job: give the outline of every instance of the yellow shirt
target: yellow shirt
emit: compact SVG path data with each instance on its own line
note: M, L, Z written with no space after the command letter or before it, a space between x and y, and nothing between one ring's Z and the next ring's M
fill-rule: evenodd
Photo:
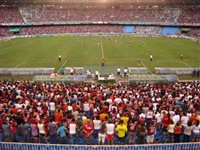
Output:
M129 119L129 117L125 116L124 116L119 119L123 120L123 124L127 126Z
M200 123L200 115L197 115L196 120L198 120Z
M116 130L118 137L124 137L127 131L127 126L123 125L122 126L121 124L117 126L115 130Z

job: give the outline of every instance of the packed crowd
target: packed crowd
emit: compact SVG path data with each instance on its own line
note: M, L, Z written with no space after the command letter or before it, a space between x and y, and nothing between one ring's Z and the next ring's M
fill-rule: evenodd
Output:
M144 144L168 142L170 143L189 142L193 141L200 142L200 82L173 83L161 85L162 84L147 84L131 86L127 85L118 85L116 84L110 85L82 83L73 84L59 83L32 83L28 81L0 81L0 140L6 141L25 142L34 142L74 144L111 144L115 143L122 144Z
M183 9L181 13L180 14L179 19L178 17L178 22L185 23L200 23L200 9L195 8L193 9Z
M38 22L36 23L45 22L51 22L84 21L106 21L104 22L113 21L123 21L146 22L150 22L173 23L199 23L199 18L200 14L199 8L190 8L184 9L186 8L168 7L156 7L140 6L132 8L129 8L129 5L125 6L122 8L118 7L102 8L100 6L96 7L91 7L87 6L83 7L82 5L78 6L78 5L71 8L70 6L66 7L58 6L42 6L38 5L34 6L30 5L31 6L17 7L0 7L0 12L2 17L0 19L0 23L20 23L27 22L25 23Z
M156 26L136 26L136 28L134 32L134 33L139 34L148 34L153 35L160 34L161 28L162 27Z
M1 15L0 19L0 23L23 23L24 21L20 13L18 8L10 7L0 7L0 13Z
M111 25L68 25L66 26L49 26L31 27L21 28L21 35L29 35L46 34L51 34L68 33L122 33L123 31L123 26Z
M88 8L82 9L70 9L59 7L41 7L35 6L37 7L29 6L31 7L26 7L20 8L22 14L26 21L31 22L53 22L58 21L56 22L63 21L130 21L151 22L166 22L170 23L175 21L176 15L179 14L175 11L170 11L171 9L170 8L164 9L166 8L161 9L149 8L151 9L146 8L136 9L118 9L113 8L109 9L97 9L99 8L93 9L86 9Z

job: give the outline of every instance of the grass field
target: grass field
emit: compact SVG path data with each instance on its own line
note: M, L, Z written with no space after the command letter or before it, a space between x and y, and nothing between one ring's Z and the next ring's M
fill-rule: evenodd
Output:
M148 67L150 72L154 72L154 67L200 67L200 46L197 42L187 39L172 38L156 37L141 37L119 36L106 37L100 36L83 36L79 37L67 36L61 36L57 37L44 37L28 38L14 39L7 41L1 41L0 54L0 67L55 67L57 72L61 66L69 67L74 66L92 67L95 69L100 67L102 57L106 58L105 59L106 68L116 68L117 66L130 67L144 67L142 66ZM153 57L153 61L151 62L149 61L149 57L152 53ZM60 63L58 60L58 55L62 55L62 60ZM183 59L181 60L179 55L183 55ZM139 65L139 59L141 63Z

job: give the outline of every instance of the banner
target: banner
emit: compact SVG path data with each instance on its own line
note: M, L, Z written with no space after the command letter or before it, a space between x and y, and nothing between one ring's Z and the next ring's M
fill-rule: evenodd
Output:
M71 82L82 82L86 80L87 76L85 75L60 75L52 77L53 76L45 75L36 75L35 77L34 75L33 81L37 82L38 81L45 81L60 82L68 82L66 81Z
M178 81L178 77L175 75L156 75L152 74L154 75L129 75L129 83L132 84L145 83L143 84L148 83L163 83L176 82Z
M196 74L194 73L200 71L200 68L166 68L156 67L155 70L156 70L156 74L169 74L184 75L189 75Z
M54 70L54 68L0 68L0 75L5 76L26 76L41 75L47 75L51 74Z

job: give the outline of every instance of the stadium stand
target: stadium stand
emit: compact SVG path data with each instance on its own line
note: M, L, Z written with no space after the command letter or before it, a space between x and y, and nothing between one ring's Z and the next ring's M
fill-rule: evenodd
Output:
M179 28L177 27L163 27L160 33L162 34L160 35L176 35L177 31L178 33Z
M160 33L161 27L157 26L136 26L135 33L138 34L145 34L158 35Z
M0 23L23 23L24 21L20 13L18 8L16 7L0 7L0 12L1 16L0 19Z
M123 30L124 33L133 33L135 29L135 26L125 26Z

